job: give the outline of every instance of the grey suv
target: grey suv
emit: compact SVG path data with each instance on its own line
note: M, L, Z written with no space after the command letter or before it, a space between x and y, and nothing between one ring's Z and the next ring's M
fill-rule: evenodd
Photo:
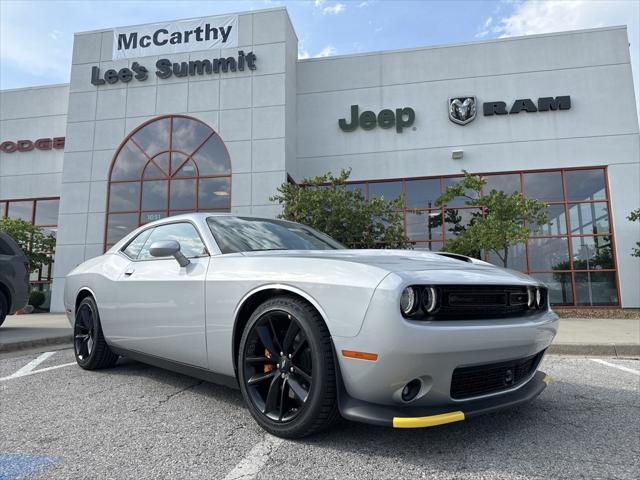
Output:
M0 232L0 326L8 315L27 305L29 292L29 267L27 258L13 238L4 232Z

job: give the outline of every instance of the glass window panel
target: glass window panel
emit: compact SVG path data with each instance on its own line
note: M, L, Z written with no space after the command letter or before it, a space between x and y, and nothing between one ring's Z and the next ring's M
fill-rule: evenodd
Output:
M430 208L435 207L435 201L440 195L440 179L425 179L423 180L412 180L406 181L406 208Z
M112 245L121 239L138 226L138 213L128 213L126 214L109 214L107 224L107 244Z
M592 170L578 170L565 172L567 194L568 200L580 201L587 200L597 200L606 198L604 175L604 170L600 169Z
M188 158L188 156L178 152L171 152L171 175L174 175L176 172Z
M161 181L144 181L142 189L142 198L141 209L145 211L150 211L166 209L167 207L168 181L163 180Z
M148 237L153 229L151 228L142 232L136 236L133 240L129 242L125 249L122 250L125 255L132 259L137 259L138 255L145 243Z
M163 179L167 177L155 164L150 162L147 165L144 172L143 178L148 179Z
M446 204L449 206L460 206L467 205L466 201L471 201L474 199L478 198L478 192L469 189L465 189L465 196L456 197L451 200ZM453 178L443 178L443 191L446 191L447 187L453 186L460 182L464 178L460 177Z
M113 183L110 185L109 206L109 212L137 211L139 208L139 204L140 182L126 182L124 183Z
M359 190L362 194L362 195L366 197L366 185L363 183L351 183L344 186L347 191L354 191Z
M527 263L525 245L518 245L512 246L508 249L507 258L507 268L523 272L527 272ZM491 251L487 253L487 261L492 264L496 265L500 267L504 267L503 261L495 252Z
M123 147L118 154L111 173L111 180L135 180L139 179L148 160L138 147L137 147L129 140Z
M191 258L206 254L206 249L194 226L189 223L183 222L173 224L163 225L156 227L148 238L138 257L141 260L149 260L154 258L149 254L149 249L152 244L157 241L174 240L180 242L181 251L186 257Z
M571 278L571 273L565 272L554 272L552 273L538 273L532 274L533 277L542 282L549 288L549 297L551 305L573 305L573 288Z
M610 238L609 236L597 236L593 237L572 237L573 267L576 270L589 270L610 269L614 268Z
M162 172L163 176L167 176L170 171L169 163L170 159L170 155L169 152L165 152L153 157L153 161Z
M140 218L140 224L143 225L147 223L165 218L167 216L167 212L165 211L158 211L154 212L142 212Z
M195 164L192 160L188 160L174 175L176 177L197 177L197 170Z
M12 201L8 203L8 217L12 219L20 219L32 223L33 201Z
M586 235L596 234L609 233L609 220L607 202L596 202L592 203L569 204L569 216L572 234L588 234Z
M472 208L468 208L464 209L446 209L444 214L445 222L445 230L446 238L453 238L462 232L471 223L472 219L479 215L482 211L480 209Z
M560 270L569 270L570 268L567 238L534 238L529 240L529 255L531 271Z
M146 125L133 135L133 138L149 157L153 157L161 152L169 150L170 130L171 118L162 118Z
M58 220L59 202L58 198L53 200L39 200L36 202L36 206L35 225L57 225Z
M412 241L419 241L442 240L442 213L439 209L434 211L423 211L419 213L409 212L406 213L406 234L408 239Z
M527 197L536 199L542 201L563 201L562 177L559 171L554 172L549 172L527 173L523 175L524 179L524 192Z
M514 192L520 192L520 174L506 174L504 175L490 175L484 177L487 182L484 187L484 193L486 194L492 191L492 190L501 191L510 196Z
M434 252L441 251L443 246L442 242L419 242L414 245L414 250L432 251Z
M566 235L567 228L566 227L566 217L564 204L551 204L547 209L548 223L540 226L533 222L530 223L529 227L532 231L532 236L553 236Z
M211 178L209 179L199 179L199 200L198 209L230 209L230 178Z
M6 202L0 202L0 218L4 218L6 215Z
M171 180L170 197L170 208L173 209L196 210L196 179L190 179L188 180Z
M386 201L391 201L397 199L402 193L402 182L377 182L373 183L368 183L368 194L369 198L382 198Z
M192 119L180 117L173 117L173 128L171 149L180 151L190 155L203 143L212 132L210 127L203 123Z
M576 296L576 305L616 305L618 301L615 274L615 272L575 272Z
M193 156L199 170L199 174L202 176L215 175L230 174L231 170L230 159L227 150L219 136L214 134Z

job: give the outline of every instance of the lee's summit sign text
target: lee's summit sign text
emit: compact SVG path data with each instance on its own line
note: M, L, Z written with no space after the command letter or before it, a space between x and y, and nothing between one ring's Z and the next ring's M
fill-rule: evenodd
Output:
M172 76L181 77L232 72L256 69L256 55L252 52L245 53L241 49L236 57L230 57L178 62L173 62L165 58L159 59L155 64L155 74L158 78L166 79ZM149 78L149 69L138 62L132 62L131 68L125 67L118 70L109 69L102 73L99 67L92 66L91 83L95 85L114 84L118 82L128 83L133 80L144 81Z

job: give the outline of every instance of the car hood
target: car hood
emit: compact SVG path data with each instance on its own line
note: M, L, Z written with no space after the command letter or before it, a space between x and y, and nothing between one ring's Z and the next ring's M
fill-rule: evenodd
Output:
M344 249L346 250L288 250L245 252L244 256L270 258L276 257L336 260L374 266L392 273L405 274L412 272L444 271L455 272L475 273L477 277L491 278L493 282L500 281L505 282L514 281L532 283L532 278L517 271L500 268L486 262L454 254L443 254L406 250L374 250Z

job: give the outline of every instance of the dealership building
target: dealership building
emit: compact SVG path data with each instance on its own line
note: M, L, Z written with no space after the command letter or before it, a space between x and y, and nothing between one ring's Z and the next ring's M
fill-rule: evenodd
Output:
M640 236L640 224L627 221L629 213L640 206L640 139L626 27L613 27L449 45L298 60L298 38L285 8L76 33L69 84L0 91L0 215L27 220L57 233L54 267L32 272L32 282L50 294L51 311L63 311L62 296L65 275L78 264L101 253L137 226L159 218L187 211L222 211L275 218L281 209L270 200L282 183L351 168L351 188L360 188L366 196L392 199L404 193L405 232L415 249L447 250L447 241L479 210L457 198L441 209L433 203L443 190L458 179L462 170L487 176L487 188L520 193L548 203L549 221L524 245L511 249L508 267L528 273L549 284L554 305L640 307L640 259L630 255ZM501 263L490 254L486 260Z

